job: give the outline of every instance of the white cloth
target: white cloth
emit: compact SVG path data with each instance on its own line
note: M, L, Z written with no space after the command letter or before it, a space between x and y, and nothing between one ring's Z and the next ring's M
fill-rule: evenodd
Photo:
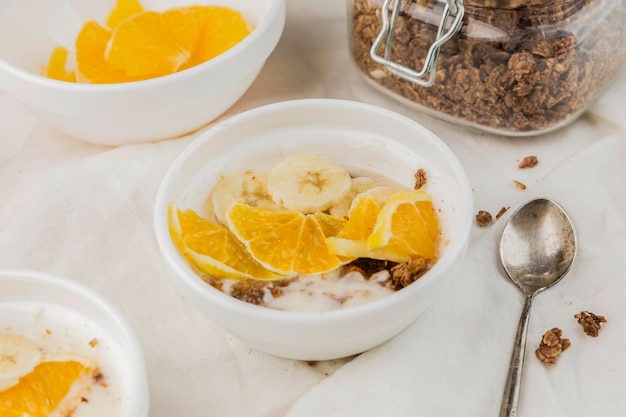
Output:
M150 417L186 416L253 417L354 416L497 416L522 300L520 292L506 279L497 262L497 245L505 219L523 202L537 195L553 198L563 205L576 223L579 246L576 262L563 282L536 297L531 317L525 375L519 416L626 416L626 356L626 306L622 300L626 290L626 121L623 117L626 74L577 122L554 133L533 138L513 139L471 132L429 118L369 88L351 61L348 46L345 2L333 0L310 2L289 0L287 24L282 39L253 86L222 119L257 106L283 100L316 97L352 99L387 107L420 121L446 141L464 165L473 186L476 210L488 210L494 214L504 205L512 209L489 228L474 227L465 266L448 293L397 338L357 357L313 364L277 358L254 350L227 334L177 294L160 259L153 232L152 211L157 188L170 163L201 131L190 136L157 143L108 148L87 144L54 131L5 94L0 91L0 268L38 269L79 280L97 289L123 311L139 333L147 360L151 395ZM572 343L554 368L545 368L532 355L544 331L559 326ZM572 316L583 309L608 317L598 338L587 337ZM517 161L528 155L536 155L541 163L533 169L518 170ZM529 186L524 192L512 185L514 178Z

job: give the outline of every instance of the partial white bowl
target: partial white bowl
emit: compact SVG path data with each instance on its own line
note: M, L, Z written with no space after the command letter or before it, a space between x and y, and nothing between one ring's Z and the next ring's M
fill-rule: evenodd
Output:
M117 308L92 289L76 281L42 272L29 270L1 270L0 275L0 320L2 331L21 335L31 339L50 353L62 355L82 355L96 359L108 385L106 394L115 400L118 396L121 400L119 417L148 417L149 393L145 362L141 346L133 328ZM95 339L97 344L88 344Z
M228 331L252 347L282 357L305 360L325 360L357 354L387 341L405 328L452 283L466 251L473 214L471 187L460 163L444 142L422 126L411 120L388 110L365 104L340 100L312 99L278 103L258 108L233 117L216 125L194 141L176 160L167 173L158 192L155 209L155 230L161 253L179 291L186 299ZM433 268L411 285L380 300L354 307L318 313L282 311L246 303L221 292L206 283L196 275L174 246L168 231L167 206L172 200L180 207L203 212L206 199L221 174L243 168L268 169L283 158L300 153L317 153L328 157L346 167L351 174L382 178L412 189L416 168L423 167L428 173L428 189L440 214L445 243L440 258Z
M220 116L240 98L253 82L281 36L285 20L285 0L232 0L198 1L192 4L219 4L237 8L254 27L253 32L241 42L218 57L192 68L170 75L143 81L115 84L81 84L53 80L41 75L41 68L46 65L50 54L55 46L62 45L71 50L76 36L85 21L92 19L103 22L116 0L7 0L0 2L0 87L21 102L42 120L59 130L84 141L111 146L153 141L179 136L199 128ZM191 4L187 1L175 0L143 0L142 4L146 10L161 10Z

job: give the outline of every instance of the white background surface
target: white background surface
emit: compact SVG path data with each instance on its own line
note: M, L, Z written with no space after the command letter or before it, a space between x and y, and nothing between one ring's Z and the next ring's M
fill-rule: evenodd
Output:
M91 145L53 131L0 90L0 267L37 269L76 279L96 288L123 311L135 327L144 346L151 386L151 417L248 416L497 416L522 298L497 265L497 242L508 214L488 228L473 228L469 252L461 275L447 296L427 310L408 330L385 345L354 358L312 364L276 358L254 350L228 335L181 298L175 291L159 257L152 226L153 203L159 183L171 162L199 133L158 143L109 148ZM350 99L384 106L417 120L439 135L459 157L473 186L476 210L487 210L495 214L503 205L515 208L535 195L553 198L563 205L576 222L579 244L577 261L564 281L536 298L531 317L525 377L519 416L626 416L626 356L626 183L625 72L590 110L574 124L551 134L533 138L507 138L474 133L430 119L370 89L352 62L348 51L345 2L337 0L311 1L289 0L286 28L280 43L252 87L222 119L257 106L290 99L320 97ZM532 355L543 333L553 327L560 327L573 344L555 367L545 368ZM587 337L572 316L583 309L608 317L598 338ZM533 169L518 170L517 162L527 155L536 155L541 163ZM529 186L524 192L513 185L514 178Z

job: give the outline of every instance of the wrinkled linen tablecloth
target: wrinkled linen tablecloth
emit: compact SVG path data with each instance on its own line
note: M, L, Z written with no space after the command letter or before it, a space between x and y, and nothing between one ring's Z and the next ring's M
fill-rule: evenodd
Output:
M536 297L529 326L526 365L519 417L626 416L626 235L626 73L621 76L589 111L572 125L540 137L511 139L472 132L428 118L369 88L351 61L348 49L345 2L332 0L310 2L289 0L286 30L279 44L251 89L220 120L257 106L290 99L327 97L361 101L386 107L419 121L440 136L458 156L467 171L474 191L475 209L495 213L505 205L512 209L486 229L474 225L466 261L449 291L396 339L356 357L317 363L284 360L252 349L226 333L177 294L159 256L153 230L153 204L159 183L174 158L210 125L189 136L160 142L111 148L87 144L52 130L7 95L0 91L0 267L44 270L89 284L117 305L134 325L143 344L148 367L151 395L150 416L289 417L320 416L497 416L523 298L498 265L497 245L505 221L513 210L532 197L552 197L567 209L576 225L579 246L575 264L563 282ZM554 367L545 367L533 355L543 332L559 326L572 344ZM586 337L573 315L584 309L607 317L598 338ZM540 164L533 169L519 170L516 164L527 155L537 155ZM513 179L528 185L523 191L513 186Z

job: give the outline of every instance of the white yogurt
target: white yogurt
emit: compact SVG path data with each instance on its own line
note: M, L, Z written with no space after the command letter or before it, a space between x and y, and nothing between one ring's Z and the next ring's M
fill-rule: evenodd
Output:
M124 398L124 376L119 364L124 362L124 356L119 344L98 325L75 311L59 305L25 301L9 301L0 303L0 332L19 335L29 340L45 354L53 357L75 355L95 360L104 378L102 382L94 385L91 391L83 395L88 401L79 403L72 417L113 417L121 415L121 409Z
M263 306L276 309L289 311L316 312L335 310L353 307L367 303L386 297L395 291L383 284L389 277L389 272L385 270L372 275L369 280L364 278L359 272L353 271L342 276L337 272L321 275L298 276L286 286L280 288L282 293L275 298L268 287L264 289ZM233 285L240 281L229 279L220 279L221 290L230 295Z
M269 296L264 299L266 306L273 308L291 311L326 311L357 306L383 298L395 292L382 284L390 276L387 270L376 274L367 281L359 272L351 272L342 277L337 274L322 277L312 276L299 277L296 281L284 288L281 296L276 298Z

